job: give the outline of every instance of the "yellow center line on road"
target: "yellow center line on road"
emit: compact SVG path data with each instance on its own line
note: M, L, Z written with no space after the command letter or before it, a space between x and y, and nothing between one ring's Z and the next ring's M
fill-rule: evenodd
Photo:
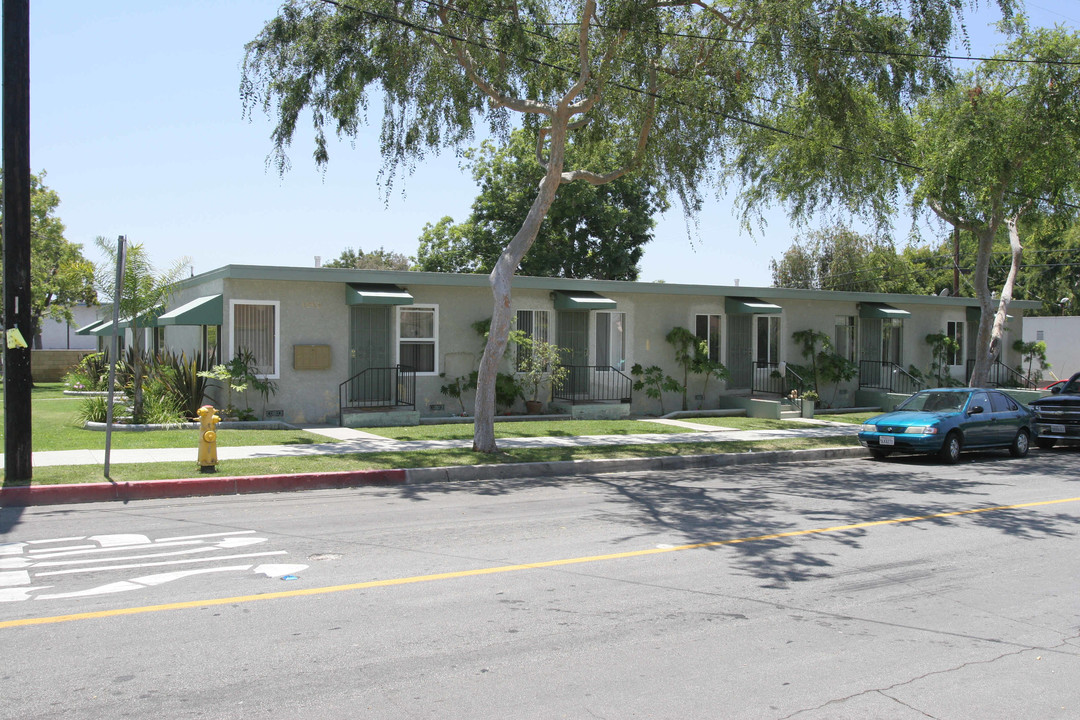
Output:
M769 534L667 547L529 563L371 581L340 585L292 590L261 594L182 602L54 616L27 618L0 622L1 629L167 611L328 594L332 593L462 578L630 558L767 540L831 533L881 526L1067 503L1080 501L1080 497L1068 498L979 508L834 526Z

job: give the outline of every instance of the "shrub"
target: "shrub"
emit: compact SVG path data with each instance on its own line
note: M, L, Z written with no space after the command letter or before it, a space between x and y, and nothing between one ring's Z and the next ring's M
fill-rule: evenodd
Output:
M76 418L79 422L84 424L88 422L104 423L107 419L107 400L103 397L86 397L81 400L76 414Z
M155 365L155 375L161 382L164 388L176 401L184 417L192 420L197 419L197 412L206 398L208 379L203 373L206 369L201 353L196 353L190 361L183 352L179 355L169 353Z

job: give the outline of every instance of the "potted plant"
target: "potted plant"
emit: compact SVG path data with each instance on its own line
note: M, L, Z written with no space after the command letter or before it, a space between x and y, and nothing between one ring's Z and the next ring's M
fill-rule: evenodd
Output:
M518 341L523 348L518 363L518 373L520 381L526 392L525 403L528 414L539 414L543 405L540 397L541 387L546 383L549 390L562 384L569 375L569 370L560 363L560 347L545 341L532 338L524 338Z

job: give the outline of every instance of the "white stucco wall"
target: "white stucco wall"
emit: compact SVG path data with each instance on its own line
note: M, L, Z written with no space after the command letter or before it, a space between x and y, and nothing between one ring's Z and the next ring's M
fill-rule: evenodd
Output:
M1080 316L1057 316L1055 317L1030 317L1024 319L1023 340L1027 342L1042 340L1047 344L1047 357L1052 369L1044 374L1044 378L1068 379L1073 373L1080 372Z
M45 319L42 324L42 349L62 349L97 350L97 337L90 335L76 335L76 330L98 319L100 308L79 305L73 308L73 320L69 325L63 321L51 319Z

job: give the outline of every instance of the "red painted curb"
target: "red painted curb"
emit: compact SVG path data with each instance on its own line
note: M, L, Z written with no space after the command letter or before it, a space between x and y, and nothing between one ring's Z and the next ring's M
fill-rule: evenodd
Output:
M23 507L27 506L154 499L328 489L338 489L358 486L404 484L406 480L406 471L402 469L368 470L281 475L213 477L117 483L100 483L11 487L0 488L0 507Z

